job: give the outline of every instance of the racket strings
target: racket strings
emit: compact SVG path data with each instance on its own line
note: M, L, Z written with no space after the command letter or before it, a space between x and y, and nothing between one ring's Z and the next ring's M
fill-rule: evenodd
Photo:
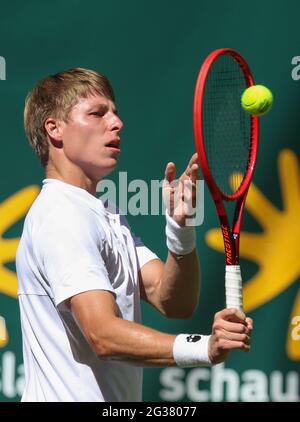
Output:
M221 191L226 195L230 195L237 191L242 182L247 170L251 144L251 117L245 113L241 106L241 96L244 90L247 86L242 69L236 60L231 55L221 55L214 63L211 68L206 82L203 103L203 128L206 153L210 169L213 177Z

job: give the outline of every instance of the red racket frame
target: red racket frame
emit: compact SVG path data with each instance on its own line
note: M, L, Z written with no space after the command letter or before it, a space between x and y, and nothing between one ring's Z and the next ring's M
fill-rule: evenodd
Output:
M206 81L210 70L214 62L222 55L228 54L232 56L239 64L244 74L246 85L250 86L254 85L254 80L250 69L244 58L236 51L230 48L221 48L214 51L207 56L200 70L196 84L194 100L194 109L193 113L194 121L194 130L195 140L199 163L215 204L221 227L224 241L225 255L226 265L237 265L239 261L239 242L241 225L244 207L248 189L252 179L257 156L259 137L259 118L256 116L250 116L251 122L251 146L247 170L239 189L231 195L224 194L219 188L214 180L208 163L205 146L202 120L203 112L203 101ZM233 221L231 230L223 201L237 201Z

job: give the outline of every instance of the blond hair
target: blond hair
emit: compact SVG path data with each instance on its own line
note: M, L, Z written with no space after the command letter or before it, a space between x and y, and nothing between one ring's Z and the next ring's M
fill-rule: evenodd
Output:
M43 166L46 167L49 156L49 150L48 137L44 125L47 118L51 117L67 121L72 107L77 103L80 98L86 98L89 94L97 93L106 97L114 102L114 93L109 81L105 76L94 71L82 68L69 69L50 76L38 82L27 96L25 101L24 118L24 125L26 134L32 147L39 157Z

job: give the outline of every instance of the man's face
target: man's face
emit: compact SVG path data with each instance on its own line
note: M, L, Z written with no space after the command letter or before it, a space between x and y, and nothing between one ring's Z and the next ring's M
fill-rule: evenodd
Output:
M120 132L123 126L122 122L118 116L113 102L104 96L96 93L80 100L71 110L68 121L62 123L62 135L64 152L67 158L83 170L85 174L94 180L99 180L107 175L116 167L118 155L120 154Z

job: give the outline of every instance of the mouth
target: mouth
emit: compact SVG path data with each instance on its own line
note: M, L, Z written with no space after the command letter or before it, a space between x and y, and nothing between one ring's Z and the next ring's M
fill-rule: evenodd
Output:
M116 151L120 151L120 139L115 139L111 141L105 145L107 147L111 149Z

